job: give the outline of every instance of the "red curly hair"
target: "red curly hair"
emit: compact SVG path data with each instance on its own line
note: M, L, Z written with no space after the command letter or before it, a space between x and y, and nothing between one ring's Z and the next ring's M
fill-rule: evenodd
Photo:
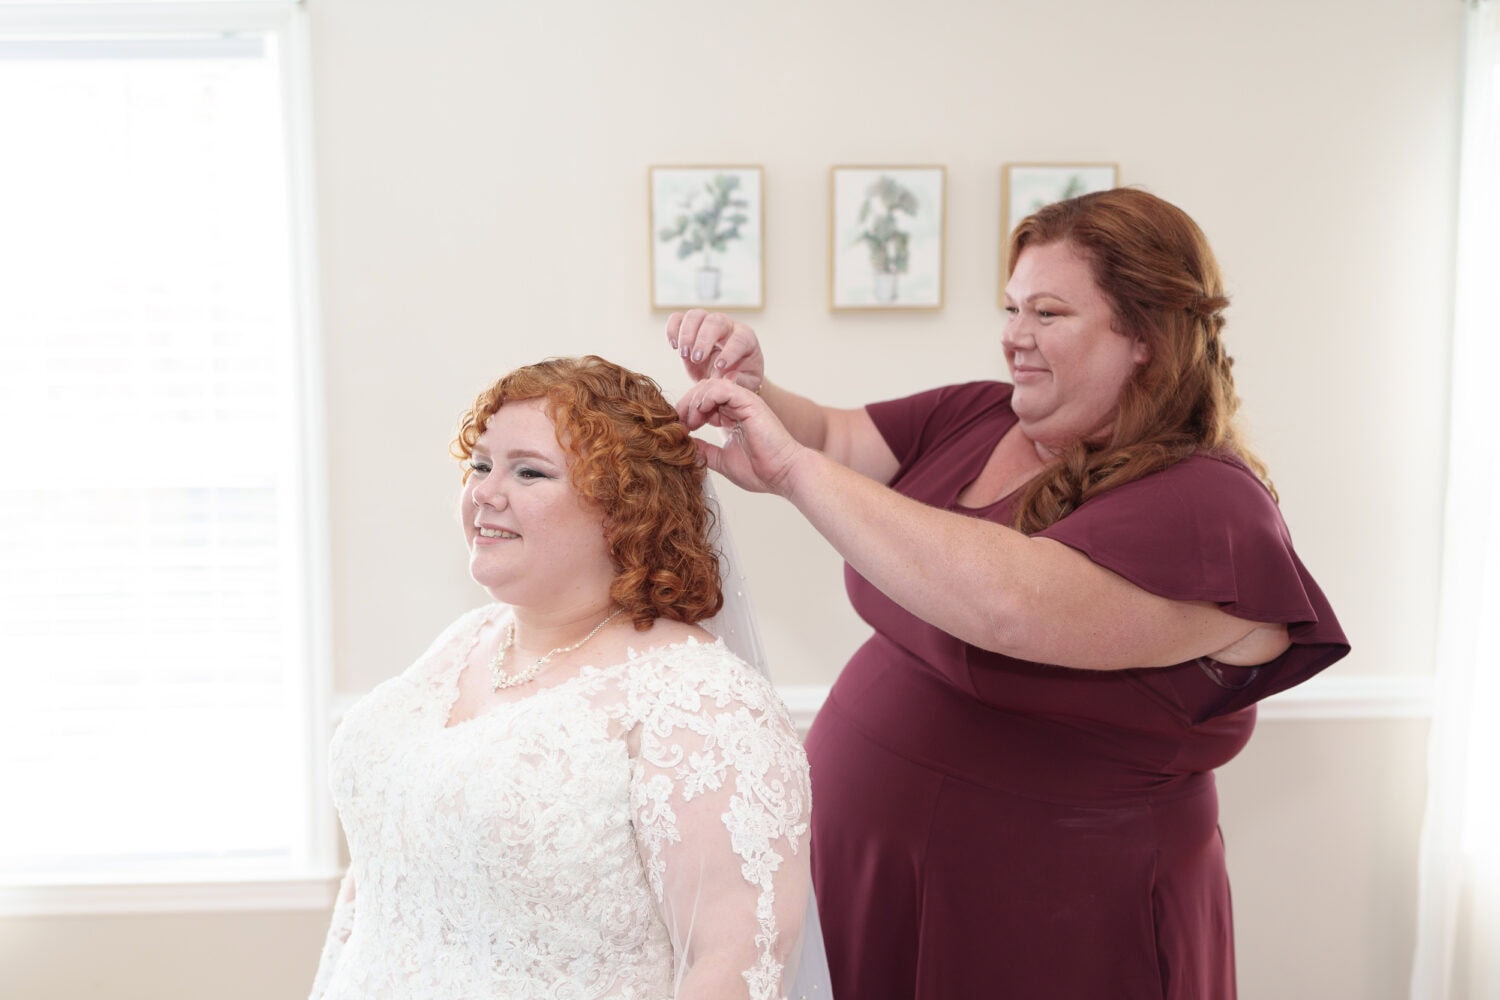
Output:
M1112 305L1115 332L1145 341L1150 355L1124 386L1109 440L1076 443L1023 489L1012 526L1028 534L1044 529L1096 495L1158 471L1197 452L1234 455L1250 467L1276 496L1264 465L1245 444L1235 419L1240 404L1232 372L1233 361L1221 337L1228 301L1217 262L1203 232L1183 210L1140 189L1121 188L1085 195L1048 205L1023 220L1009 238L1011 269L1027 247L1064 242L1090 264L1093 279Z
M570 457L570 480L578 494L603 512L605 535L616 571L609 596L629 614L639 631L661 617L693 624L715 615L723 604L719 557L711 539L716 520L704 492L705 470L690 435L654 380L591 354L580 358L552 358L510 372L480 394L462 419L450 453L466 464L489 420L505 403L542 398L555 425L558 443Z

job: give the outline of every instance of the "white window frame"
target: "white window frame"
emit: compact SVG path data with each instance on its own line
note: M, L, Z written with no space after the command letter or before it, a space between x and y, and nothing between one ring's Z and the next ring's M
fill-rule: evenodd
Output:
M321 350L318 323L313 167L311 153L311 94L305 8L296 0L202 0L198 2L132 3L0 4L0 39L155 36L209 31L262 33L273 37L279 47L291 240L293 312L299 365L302 435L299 455L302 517L294 529L301 532L306 600L301 701L301 754L306 776L299 817L304 836L291 861L272 870L193 866L140 878L123 875L109 880L52 876L27 884L0 884L0 916L166 912L325 909L332 905L339 868L337 827L327 785L326 757L332 689L330 636L327 496Z

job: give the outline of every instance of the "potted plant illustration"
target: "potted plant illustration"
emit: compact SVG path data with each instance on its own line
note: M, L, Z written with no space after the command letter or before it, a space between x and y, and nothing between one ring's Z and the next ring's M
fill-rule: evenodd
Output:
M874 274L875 299L883 303L895 302L898 295L898 276L907 272L909 267L909 233L901 229L898 223L898 213L914 218L919 208L916 196L908 189L887 176L880 176L868 189L857 219L863 228L854 241L866 244Z
M1077 174L1071 174L1060 192L1050 200L1039 197L1033 198L1028 212L1035 212L1052 203L1070 199L1083 194L1089 190L1083 177Z
M677 258L684 260L701 252L702 258L696 276L698 299L705 302L717 300L721 292L720 269L715 266L713 254L724 254L731 242L741 238L741 227L750 219L745 211L750 203L737 195L741 179L731 174L717 174L704 184L704 190L685 196L681 203L681 210L672 225L663 227L658 232L659 241L667 242L677 241Z

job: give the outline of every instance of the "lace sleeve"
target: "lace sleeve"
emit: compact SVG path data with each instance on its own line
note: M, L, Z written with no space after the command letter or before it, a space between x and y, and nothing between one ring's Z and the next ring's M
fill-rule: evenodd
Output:
M354 919L355 885L352 867L343 877L311 992L308 1000L320 1000L326 992L330 981L338 965L340 955L351 933Z
M807 761L789 717L769 683L718 645L688 647L690 665L653 674L646 691L633 692L644 701L632 796L638 846L674 950L676 999L744 997L760 1000L783 997L796 971L788 957L798 955L810 890L809 861L810 792Z

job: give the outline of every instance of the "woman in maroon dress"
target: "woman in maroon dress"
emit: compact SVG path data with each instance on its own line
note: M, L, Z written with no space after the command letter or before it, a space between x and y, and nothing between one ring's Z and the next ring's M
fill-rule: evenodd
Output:
M1233 421L1238 402L1221 333L1225 300L1219 269L1199 228L1179 209L1142 191L1122 189L1055 203L1023 221L1011 239L1003 346L1012 381L954 385L852 411L825 408L763 380L764 362L752 330L723 316L692 312L669 319L667 335L699 382L678 407L691 428L709 422L733 431L723 448L699 442L710 465L741 486L785 495L846 558L849 597L875 632L843 670L807 739L814 787L814 877L836 994L843 1000L968 997L1223 1000L1236 996L1231 911L1212 771L1245 746L1259 699L1305 680L1349 650L1328 602L1296 556L1261 463L1240 443Z

